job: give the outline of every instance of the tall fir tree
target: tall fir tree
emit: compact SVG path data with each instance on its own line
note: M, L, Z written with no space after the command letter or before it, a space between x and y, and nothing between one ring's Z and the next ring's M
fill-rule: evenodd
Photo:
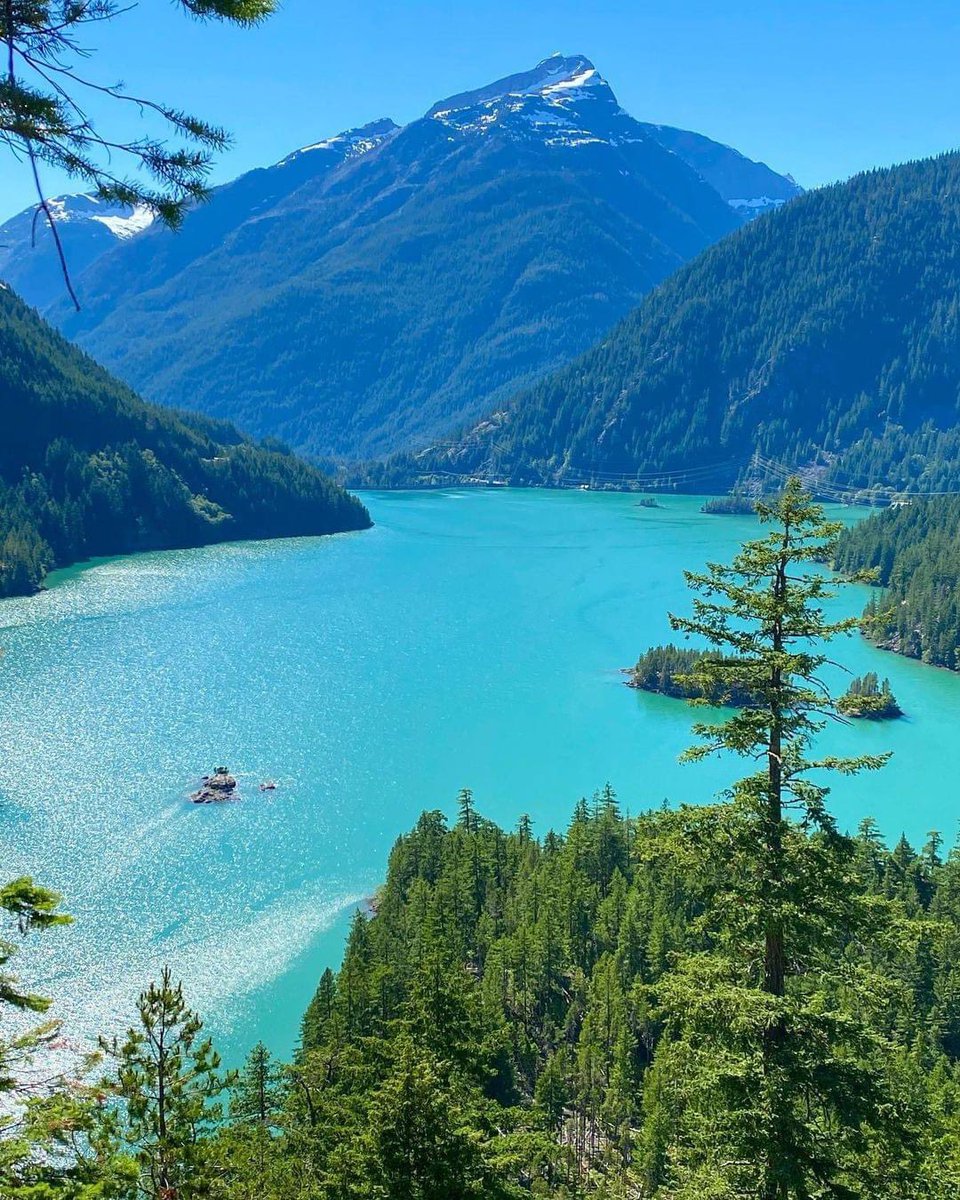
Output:
M756 1196L762 1200L856 1194L856 1153L883 1125L883 1136L899 1137L884 1118L884 1041L844 1003L844 993L857 988L841 967L844 941L867 921L851 872L852 844L839 834L826 804L826 772L853 773L882 766L887 756L812 756L811 743L837 709L820 676L829 639L857 628L857 619L829 619L822 608L835 589L817 564L828 558L842 526L828 521L794 478L775 502L757 505L760 521L772 527L768 535L745 544L730 566L715 564L686 578L695 595L691 617L670 616L674 629L702 639L721 653L698 659L690 678L699 695L721 700L735 692L749 701L724 719L693 726L700 742L684 754L687 761L729 751L761 766L734 786L729 807L718 806L705 854L723 855L715 870L721 887L710 931L712 949L681 957L657 986L667 1036L656 1061L657 1086L671 1095L677 1125L665 1143L660 1113L652 1122L663 1155L656 1172L669 1195Z

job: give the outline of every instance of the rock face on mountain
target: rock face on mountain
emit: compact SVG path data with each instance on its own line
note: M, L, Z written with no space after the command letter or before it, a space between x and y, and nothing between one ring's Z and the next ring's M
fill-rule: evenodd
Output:
M646 124L642 127L665 148L676 154L701 175L744 219L748 220L801 195L803 190L790 175L779 175L764 163L753 161L734 149L697 133L667 126Z
M318 144L217 190L210 202L189 214L179 235L155 227L101 255L76 277L84 311L75 315L62 300L47 311L63 331L151 399L237 420L256 435L272 434L313 455L370 456L424 444L475 418L595 342L656 283L744 220L701 170L621 109L611 89L588 59L556 56L527 71L439 102L422 118L400 129L387 120Z

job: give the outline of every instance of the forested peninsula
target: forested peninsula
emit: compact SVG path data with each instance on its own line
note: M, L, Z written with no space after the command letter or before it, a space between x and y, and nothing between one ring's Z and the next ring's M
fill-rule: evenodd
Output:
M874 571L878 591L866 607L863 633L880 647L939 666L956 670L960 665L960 495L913 499L879 513L845 531L838 541L833 565L843 574Z
M35 591L50 569L90 557L200 545L236 539L322 534L367 528L372 522L363 504L282 446L255 444L228 424L148 405L45 323L8 288L0 287L0 416L5 434L0 444L0 597Z

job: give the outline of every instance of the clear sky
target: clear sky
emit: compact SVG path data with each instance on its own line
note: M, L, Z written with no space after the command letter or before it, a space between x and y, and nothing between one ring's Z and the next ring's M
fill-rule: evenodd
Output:
M335 132L386 115L404 124L442 97L533 65L555 50L589 56L634 117L698 130L790 174L807 187L848 176L857 170L960 147L960 7L955 0L665 0L494 0L466 4L451 0L284 0L280 13L259 29L245 31L190 22L166 0L141 0L138 8L97 29L98 52L84 67L107 83L122 79L129 87L227 126L235 143L218 163L213 181L223 181ZM33 193L27 169L7 156L0 171L0 220L31 204ZM84 189L48 172L45 182L48 192ZM121 117L124 134L138 129L138 114L130 110ZM101 105L96 111L102 133L115 121Z

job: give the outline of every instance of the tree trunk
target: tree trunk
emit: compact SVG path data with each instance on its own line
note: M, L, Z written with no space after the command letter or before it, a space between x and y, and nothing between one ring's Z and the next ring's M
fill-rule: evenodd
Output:
M768 860L767 876L776 897L782 883L782 785L781 734L779 728L772 728L769 749L769 774L766 822L766 836ZM784 933L778 897L774 899L767 916L765 937L764 974L764 990L771 995L781 998L785 993L785 956Z
M782 910L783 860L783 736L782 671L776 664L771 671L771 703L768 751L768 780L764 838L766 857L766 912L763 991L779 1000L785 995L786 957ZM782 1200L786 1196L781 1169L782 1162L778 1132L782 1117L779 1107L779 1098L775 1083L768 1093L771 1127L769 1132L762 1190L762 1200ZM772 647L778 654L784 647L782 610L786 599L787 583L787 548L789 544L789 528L784 537L784 551L780 558L773 584L775 611L772 633ZM764 1030L763 1045L764 1072L769 1084L786 1035L783 1017L778 1017Z

